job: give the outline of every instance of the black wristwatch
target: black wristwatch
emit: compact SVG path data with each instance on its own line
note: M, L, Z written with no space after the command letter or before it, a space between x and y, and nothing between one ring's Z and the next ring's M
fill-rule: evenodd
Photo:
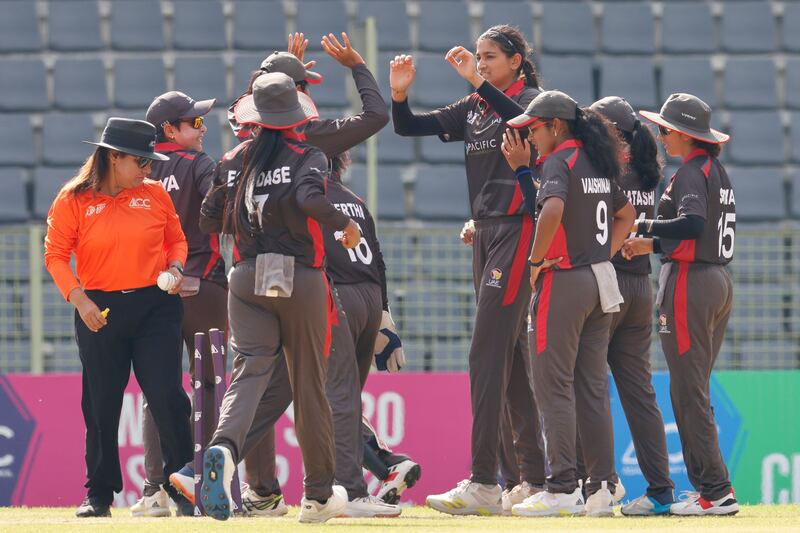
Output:
M179 271L180 275L184 275L184 273L183 268L179 265L171 265L170 268L174 268Z
M537 268L541 267L543 264L545 260L543 257L541 260L537 262L531 261L529 260L530 267L531 266Z

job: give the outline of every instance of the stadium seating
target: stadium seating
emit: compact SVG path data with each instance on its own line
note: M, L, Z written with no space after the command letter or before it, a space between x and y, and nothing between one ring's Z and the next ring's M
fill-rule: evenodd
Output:
M325 107L344 107L348 106L346 85L353 85L352 76L349 69L343 67L324 52L306 53L306 61L316 60L316 64L313 69L324 77L322 84L309 86L309 91L316 104Z
M412 163L415 158L415 139L410 137L403 137L395 133L391 122L379 132L377 141L378 145L378 158L380 163Z
M341 33L348 30L345 2L338 0L304 0L297 13L296 28L305 33L309 41L309 50L321 50L321 36L333 33L339 40Z
M593 54L596 48L596 42L594 22L591 7L588 3L548 2L542 4L542 23L541 27L542 37L542 50L547 53Z
M602 42L602 48L605 52L613 54L651 54L655 51L654 38L654 23L650 4L643 2L625 2L623 3L606 3L603 7Z
M470 212L465 171L463 163L459 165L449 165L421 166L417 172L414 200L416 215L420 218L435 220L466 220L470 218Z
M165 46L165 38L160 15L161 9L159 0L113 0L111 7L111 47L116 50L131 51L143 51L162 50Z
M445 60L443 54L418 54L415 59L417 77L409 93L411 103L431 107L439 107L449 105L473 91L472 87L467 84Z
M728 144L729 155L734 162L744 164L782 164L785 160L783 127L778 113L773 111L759 111L747 112L743 111L731 114L730 129L731 140Z
M271 51L285 49L287 32L286 27L286 20L282 3L278 0L237 0L235 3L233 33L233 47L240 50L252 50L267 54Z
M0 166L32 166L36 164L34 137L31 121L29 116L25 114L0 114Z
M653 109L660 106L660 102L657 103L657 98L653 65L651 58L620 58L606 57L601 61L600 84L600 95L623 95L631 105L638 109Z
M793 109L800 109L800 57L794 57L796 58L787 59L786 63L785 82L785 88L784 92L786 101L785 102L786 106Z
M728 166L726 170L735 192L737 220L777 220L787 216L787 212L784 207L786 196L783 174L781 170L768 167L761 167L745 168Z
M54 74L54 83L55 107L61 110L69 111L86 110L100 110L108 108L110 103L107 92L105 67L103 61L98 58L88 59L66 58L56 60Z
M160 58L127 58L117 60L114 65L114 103L115 107L126 109L136 109L147 108L155 97L167 91L164 64Z
M63 185L75 174L76 169L73 167L48 167L40 166L35 169L33 177L33 215L37 218L44 220L52 203Z
M791 184L792 194L790 202L791 206L792 216L797 219L800 219L800 171L795 170L791 178Z
M434 164L443 163L464 163L464 142L443 142L434 136L420 143L420 156L423 161Z
M792 112L790 115L790 147L791 159L796 163L800 163L800 112Z
M778 106L778 101L776 81L778 76L775 64L772 59L751 59L729 58L726 64L724 72L724 95L723 102L726 107L732 109L772 109Z
M665 53L709 53L714 51L714 32L708 30L714 27L710 5L704 2L692 2L688 3L676 2L665 2L663 6L662 25L662 48Z
M596 100L596 95L592 59L582 57L568 57L546 56L539 59L540 75L540 80L544 88L548 90L559 90L568 94L578 101L582 105L589 105Z
M17 112L24 111L37 111L47 109L50 105L47 93L47 87L45 66L41 59L0 59L0 110Z
M202 57L191 55L176 57L175 66L175 88L197 99L217 98L218 103L228 102L226 75L226 67L222 58L217 55L211 55Z
M29 217L27 202L26 184L23 173L19 168L0 168L0 223L21 222L26 221Z
M795 2L786 2L783 7L784 11L783 13L782 44L783 49L790 52L800 52L800 4Z
M706 102L712 109L716 109L718 101L715 92L714 74L709 58L664 57L661 64L661 94L659 101L664 102L670 94L688 91Z
M419 33L420 37L419 46L421 50L436 52L445 52L454 46L459 44L472 48L469 16L466 3L461 1L441 0L421 0L419 3L421 11L425 15L419 19Z
M776 22L772 13L771 4L765 1L757 1L753 2L726 2L722 17L721 45L724 51L734 53L746 53L771 52L776 49Z
M525 2L499 1L494 1L489 3L485 3L483 9L482 22L480 27L482 32L495 25L506 24L518 27L522 31L524 35L529 36L533 35L533 16L530 4ZM464 46L470 47L467 43Z
M73 0L68 2L50 2L48 6L49 44L50 49L60 51L79 51L98 50L104 47L100 30L100 19L97 2L92 0Z
M24 2L17 0L5 0L0 3L0 11L3 15L0 19L0 54L11 52L33 52L41 50L42 44L37 21L36 6L35 2Z
M174 4L173 23L174 47L179 50L221 50L226 48L225 27L222 4L221 0L176 0Z
M52 166L73 165L77 167L85 160L95 147L80 141L95 141L97 136L92 116L87 114L70 114L55 113L43 115L43 163Z
M401 50L410 51L411 47L409 18L406 3L388 0L364 1L359 3L358 16L360 21L364 21L369 17L374 17L376 21L378 45L379 50Z
M405 178L410 172L409 167L393 165L380 165L378 175L378 207L377 212L380 219L399 220L406 217L405 208ZM367 200L367 174L365 165L352 164L343 177L343 181L348 188L362 199Z

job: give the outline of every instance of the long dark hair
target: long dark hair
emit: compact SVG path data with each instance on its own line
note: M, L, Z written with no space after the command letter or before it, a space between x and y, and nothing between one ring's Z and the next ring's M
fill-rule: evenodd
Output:
M335 181L341 181L341 176L350 166L352 161L348 150L332 157L330 161L331 170L329 178Z
M526 85L535 88L541 88L539 82L535 65L529 58L533 51L520 30L516 27L504 24L492 26L484 32L477 40L489 39L496 43L506 56L510 58L519 53L523 59L520 67L517 72L518 77L524 77Z
M577 109L577 115L575 120L564 120L575 139L582 142L584 151L595 170L603 176L615 182L621 173L621 167L619 157L622 147L622 141L616 127L612 124L601 114L587 107Z
M710 156L715 158L719 157L722 148L721 144L710 143L698 140L693 138L692 143L694 147L707 151Z
M646 127L637 119L634 123L634 130L630 132L619 130L623 139L630 148L629 154L630 156L629 163L640 179L642 190L646 192L652 191L657 187L662 175L663 162L658 152L656 141L650 129Z
M102 146L98 146L95 150L84 162L74 177L69 180L62 188L61 192L75 196L87 190L99 191L102 181L108 174L111 166L110 161L110 154L111 150Z
M271 167L274 160L280 149L283 139L280 131L260 127L258 132L253 139L243 150L243 166L241 177L237 182L236 186L234 208L234 228L237 235L252 234L260 228L261 221L259 217L251 217L252 207L252 196L253 188L257 178L263 169Z

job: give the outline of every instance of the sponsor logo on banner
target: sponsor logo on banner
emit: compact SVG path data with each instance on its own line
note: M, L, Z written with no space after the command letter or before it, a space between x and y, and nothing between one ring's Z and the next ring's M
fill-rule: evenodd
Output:
M29 463L33 457L28 458L26 464L26 458L35 428L35 422L9 382L5 377L0 376L0 506L18 505L20 503L13 500L16 491L28 481ZM32 454L37 450L33 449Z

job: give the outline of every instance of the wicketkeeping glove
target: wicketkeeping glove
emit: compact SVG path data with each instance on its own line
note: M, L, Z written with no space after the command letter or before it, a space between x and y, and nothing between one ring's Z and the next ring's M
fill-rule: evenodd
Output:
M376 339L374 354L376 366L379 370L387 371L391 373L399 371L402 367L406 365L406 361L401 341L397 333L397 329L389 311L383 311L382 319L380 329Z

